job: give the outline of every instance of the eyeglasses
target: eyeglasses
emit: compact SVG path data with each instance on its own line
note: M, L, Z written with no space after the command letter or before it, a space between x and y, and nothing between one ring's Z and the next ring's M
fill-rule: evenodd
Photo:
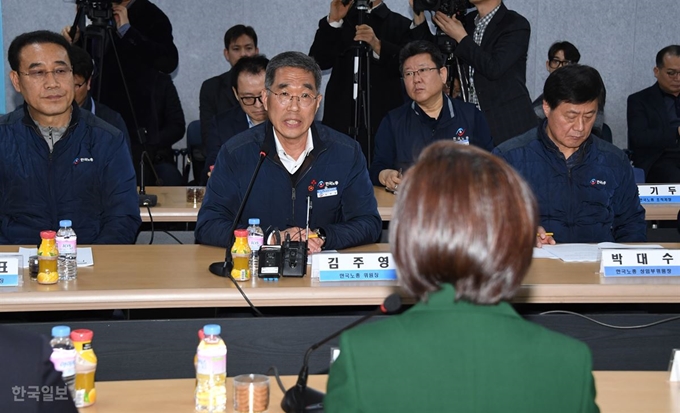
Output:
M242 96L244 97L239 97L244 106L251 106L255 105L256 101L262 104L261 96Z
M27 76L32 80L38 82L46 81L45 80L50 73L54 75L55 80L59 81L63 81L71 79L72 74L72 68L58 68L51 71L39 70L31 70L28 72L24 72L18 71L16 72L22 75Z
M440 70L436 67L432 67L428 68L421 68L415 71L404 71L403 74L403 78L406 79L415 79L415 75L417 74L421 77L422 77L428 72L435 70Z
M680 78L680 71L672 70L668 70L664 72L666 73L666 75L670 78Z
M561 60L557 58L554 58L549 61L549 64L550 68L555 69L565 66L575 63L569 60Z
M310 106L318 97L318 95L313 96L308 93L302 93L300 96L292 95L285 91L277 93L272 91L271 89L266 89L271 93L276 96L277 100L281 105L285 106L291 103L295 97L297 98L299 106L304 108Z
M83 82L79 84L77 83L75 83L75 87L78 88L84 87L82 86L86 84L86 82Z

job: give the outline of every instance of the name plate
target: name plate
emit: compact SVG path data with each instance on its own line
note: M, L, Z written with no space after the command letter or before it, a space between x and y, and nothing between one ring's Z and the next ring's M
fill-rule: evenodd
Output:
M653 204L676 203L680 203L680 184L667 184L647 185L641 184L638 185L640 201L642 203Z
M680 250L676 249L608 249L602 251L600 273L605 277L639 277L680 276L680 264L675 261L680 261Z
M313 258L313 267L312 272L313 276L323 282L328 281L374 281L397 280L396 268L391 253L386 252L384 253L326 253L316 254Z
M23 256L16 254L18 255L0 255L0 287L19 286L23 284L23 264L22 266Z

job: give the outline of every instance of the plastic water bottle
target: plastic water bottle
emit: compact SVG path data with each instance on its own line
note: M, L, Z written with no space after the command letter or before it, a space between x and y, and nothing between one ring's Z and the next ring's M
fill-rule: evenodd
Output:
M60 228L56 235L56 240L57 248L59 253L58 258L58 272L60 280L67 280L65 281L76 279L77 275L77 238L76 234L72 228L72 220L60 220Z
M255 278L259 273L259 251L263 244L264 240L264 233L261 227L259 226L260 222L260 218L250 218L248 222L249 223L248 232L248 241L251 251L251 256L249 260L249 265L251 277Z
M226 377L227 371L226 367L227 353L227 348L220 336L221 330L221 326L214 324L210 324L203 327L204 337L199 344L197 351L197 363L196 374L197 382L195 394L195 411L214 413L226 411L227 396L226 383Z
M66 326L56 326L52 328L52 339L49 343L53 350L50 359L56 370L61 372L64 380L73 398L75 395L74 387L76 372L76 351L73 343L70 337L70 327Z

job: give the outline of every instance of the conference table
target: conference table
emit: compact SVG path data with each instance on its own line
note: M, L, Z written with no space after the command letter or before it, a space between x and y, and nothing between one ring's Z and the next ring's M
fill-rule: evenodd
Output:
M149 187L145 189L148 194L158 195L158 204L150 208L140 208L140 213L143 222L150 222L149 212L154 222L196 222L201 203L186 202L186 187ZM680 208L680 204L642 204L646 211L646 220L676 220ZM392 211L395 199L395 195L378 186L374 186L374 192L378 205L378 211L383 221L390 221L392 217Z
M680 383L668 381L668 373L643 371L634 372L622 371L594 371L596 387L596 401L602 413L680 413ZM98 401L91 407L80 409L80 413L139 413L151 411L161 411L167 413L193 413L193 392L195 380L191 379L122 381L96 383ZM270 396L269 413L283 413L280 404L283 394L277 385L275 379L270 377ZM309 387L319 390L326 391L327 375L311 375L308 381ZM228 405L227 412L233 412L232 378L228 378L227 385ZM283 376L282 381L286 389L292 386L296 381L296 376Z
M197 342L196 333L204 324L219 323L227 334L234 374L263 371L273 364L278 365L282 374L296 374L306 348L375 309L391 293L400 291L407 306L413 303L395 281L353 281L322 283L308 276L270 281L255 279L239 284L250 300L265 316L256 318L231 280L212 275L208 270L209 263L223 260L225 249L199 245L92 245L94 267L79 267L77 280L50 285L40 285L25 276L24 286L0 288L0 318L14 321L27 330L48 334L52 326L64 317L72 328L89 328L95 331L95 350L102 361L101 380L175 378L189 377L193 374L191 362ZM679 346L680 322L671 320L679 317L680 281L673 277L660 277L613 279L600 277L597 263L565 263L558 260L535 259L513 302L518 312L527 319L587 342L594 356L594 368L600 370L665 370L671 349ZM311 373L322 373L327 366L329 346L325 346L312 357ZM123 310L123 319L91 319L88 312ZM372 244L347 251L382 252L389 250L388 244ZM611 329L590 321L582 316L612 325L654 325L646 328ZM16 252L18 247L2 246L0 252ZM666 244L670 248L680 248L680 244Z

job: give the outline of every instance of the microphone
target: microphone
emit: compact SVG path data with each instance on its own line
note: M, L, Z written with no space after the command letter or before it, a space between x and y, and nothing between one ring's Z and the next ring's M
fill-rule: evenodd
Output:
M400 295L396 292L387 297L381 305L374 312L362 317L329 336L311 346L307 351L305 355L303 365L299 374L297 382L294 386L287 390L281 402L281 407L286 413L323 412L323 401L324 393L318 391L307 387L309 360L312 352L344 332L360 324L377 315L387 315L395 313L400 309L402 304Z
M234 241L234 232L240 220L246 203L250 194L256 178L263 163L266 158L269 151L269 146L266 140L265 141L260 148L259 159L246 191L243 200L242 200L229 232L227 246L224 261L210 264L209 269L212 274L222 277L230 277L233 266L233 258L231 255L231 247Z
M144 171L145 167L144 158L149 158L147 151L143 151L141 155L140 164L140 178L139 201L139 206L155 206L157 203L157 195L150 194L146 194L145 188L144 175ZM152 165L152 170L156 175L156 173ZM157 174L156 176L157 181L159 181Z

